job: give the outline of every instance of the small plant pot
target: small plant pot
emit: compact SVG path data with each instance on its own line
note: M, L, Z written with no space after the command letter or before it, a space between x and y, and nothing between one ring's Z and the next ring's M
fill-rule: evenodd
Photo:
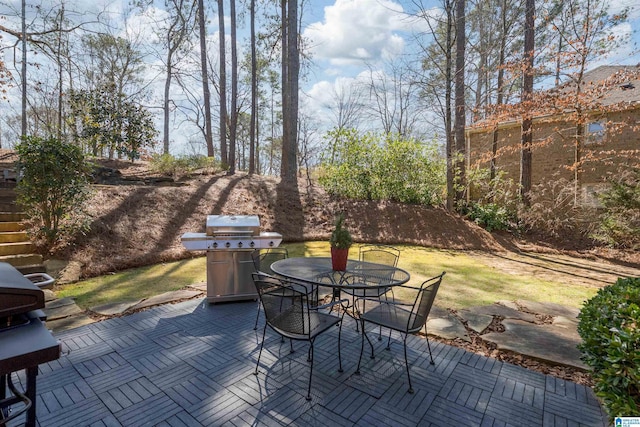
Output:
M348 257L349 248L344 249L331 247L332 269L335 271L345 271Z

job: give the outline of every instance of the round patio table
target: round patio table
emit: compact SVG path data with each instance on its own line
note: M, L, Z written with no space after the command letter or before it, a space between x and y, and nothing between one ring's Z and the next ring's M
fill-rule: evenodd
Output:
M334 292L342 290L366 290L378 290L404 284L410 279L410 274L404 270L393 266L354 260L348 260L345 271L333 271L331 257L293 257L274 262L271 266L272 271L276 274L289 279L314 285L332 287Z

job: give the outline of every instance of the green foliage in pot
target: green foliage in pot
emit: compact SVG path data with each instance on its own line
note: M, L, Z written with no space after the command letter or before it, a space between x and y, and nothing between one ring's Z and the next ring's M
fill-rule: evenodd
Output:
M585 303L579 315L578 331L583 341L578 347L583 352L582 360L592 368L596 394L602 399L611 419L618 416L637 416L640 412L640 278L621 278L614 284L600 289L596 295Z
M334 230L332 232L330 240L331 247L339 249L347 249L353 244L353 240L348 230L344 226L344 214L340 213L337 217Z

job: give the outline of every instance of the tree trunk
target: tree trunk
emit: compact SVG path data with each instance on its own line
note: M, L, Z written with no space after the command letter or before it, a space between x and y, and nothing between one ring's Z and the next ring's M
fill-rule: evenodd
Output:
M282 179L287 175L288 165L288 157L284 154L289 151L289 141L288 137L289 132L288 128L290 124L288 116L289 108L289 92L288 79L287 75L289 70L288 67L288 56L289 52L287 46L289 41L287 34L289 29L288 22L288 8L287 0L281 0L281 42L282 46L281 73L282 123L281 159L281 167L280 174Z
M169 46L167 57L167 65L164 92L163 115L163 154L169 154L169 138L170 128L169 124L170 116L170 105L169 101L171 80L172 78L172 51L170 45L170 36L168 32L167 39Z
M257 124L257 71L256 48L255 15L256 0L251 0L250 5L250 34L251 56L251 107L250 128L249 161L249 174L252 174L256 172L256 158L257 140L256 136Z
M226 96L226 56L225 37L224 14L224 0L218 0L219 35L219 75L220 117L219 123L220 131L220 141L221 165L224 169L229 166L229 162L227 150L227 143L226 139L227 135L226 121L227 119Z
M465 61L466 30L465 27L465 0L457 0L456 7L456 60L455 83L455 155L454 162L455 176L454 180L455 184L455 201L457 205L465 200L466 191L465 166L466 168L465 119L466 114L464 73Z
M26 0L22 0L22 51L21 78L22 78L21 85L22 90L21 99L21 136L24 137L27 135L27 67L27 53L26 20Z
M210 94L208 78L208 72L206 44L206 25L204 11L204 0L198 0L198 15L200 44L200 54L204 104L205 136L208 157L213 157L214 153L212 135L211 117L210 98Z
M507 38L508 34L507 27L507 1L503 0L501 9L502 31L500 45L498 70L497 83L497 98L496 103L498 106L503 104L504 98L504 72ZM496 162L498 147L498 126L496 125L493 132L492 147L492 155L490 165L490 178L492 182L496 177Z
M234 174L236 166L236 151L237 123L238 119L237 104L238 69L237 58L236 19L235 0L230 0L231 30L230 28L231 36L231 106L229 150L229 174Z
M525 111L529 110L531 106L527 105L531 100L533 93L533 74L535 38L534 18L535 14L535 0L526 0L524 50L525 62L523 81L523 94L522 99L525 104ZM521 152L520 196L525 206L530 206L530 194L532 183L532 155L531 151L532 137L532 119L529 113L525 113L522 123Z
M454 17L452 11L452 5L448 0L446 6L447 18L446 44L445 61L445 110L444 119L446 139L447 187L447 209L453 212L454 204L454 167L453 163L454 145L454 140L452 124L452 107L451 103L452 89L452 41L454 24L453 21Z
M283 161L286 157L286 166L282 175L285 180L293 182L297 180L297 157L298 107L299 69L298 22L298 7L297 0L288 0L287 17L287 65L288 109L285 116L289 124L287 128L287 134L282 136L287 140L287 150L282 152Z

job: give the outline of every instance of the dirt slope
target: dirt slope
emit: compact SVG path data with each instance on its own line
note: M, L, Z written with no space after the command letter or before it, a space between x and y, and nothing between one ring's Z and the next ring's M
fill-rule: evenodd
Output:
M282 233L285 241L328 240L336 212L345 211L346 222L356 241L396 244L400 243L415 244L430 247L495 252L523 248L531 250L557 250L552 247L516 241L510 236L494 236L476 225L442 209L403 205L397 203L341 200L328 195L317 185L309 186L303 181L295 188L282 185L279 179L273 177L253 176L241 173L231 176L221 174L201 176L178 183L155 179L142 164L110 162L109 167L117 167L122 174L106 180L117 185L97 185L90 207L92 218L90 232L56 253L55 257L75 262L83 278L132 267L191 257L194 253L186 252L180 242L180 236L187 231L204 231L206 214L256 214L260 216L263 231L276 231Z

